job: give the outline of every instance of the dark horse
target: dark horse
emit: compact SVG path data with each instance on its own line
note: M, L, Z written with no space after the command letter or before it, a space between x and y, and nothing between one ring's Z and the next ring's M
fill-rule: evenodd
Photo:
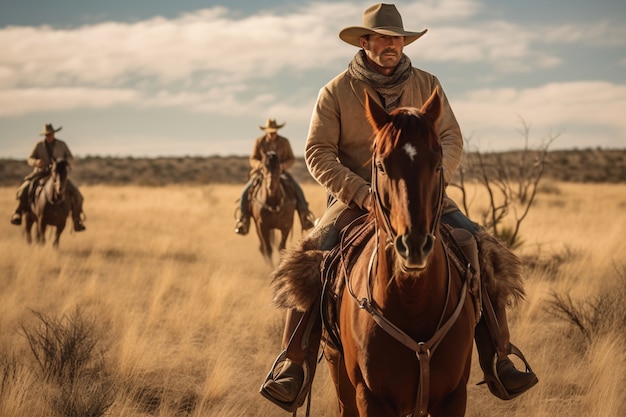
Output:
M287 239L293 226L294 211L296 207L296 199L294 190L281 179L281 170L279 158L275 152L267 152L263 158L263 165L261 171L261 179L258 185L254 187L251 202L251 212L260 242L260 252L269 264L273 264L272 259L275 229L280 231L281 237L277 247L281 251L285 249Z
M32 242L31 231L32 226L36 223L36 238L37 242L43 245L45 242L45 234L47 226L56 226L56 231L53 246L58 247L59 243L59 239L66 225L67 219L70 212L70 202L67 193L67 187L69 171L69 162L65 160L57 160L52 162L50 174L45 180L37 181L37 183L32 185L34 187L34 198L31 202L29 210L26 214L25 230L28 243Z
M442 149L435 127L441 109L441 99L437 89L422 108L399 108L389 114L366 95L367 116L375 132L372 161L372 193L374 208L371 214L377 231L365 243L352 268L339 268L339 278L345 282L337 317L343 353L327 344L325 351L340 401L342 416L380 417L385 416L461 416L465 414L476 314L467 283L450 261L450 255L440 236L440 219L445 186L443 178Z

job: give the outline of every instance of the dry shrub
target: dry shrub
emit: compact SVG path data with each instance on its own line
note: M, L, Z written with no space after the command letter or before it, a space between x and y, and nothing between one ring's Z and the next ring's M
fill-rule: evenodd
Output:
M113 386L105 366L103 350L98 351L99 336L94 324L81 313L80 308L58 320L33 310L34 315L40 323L35 329L21 323L21 329L28 342L41 374L43 384L47 385L47 402L55 415L65 417L96 417L104 415L113 402L114 395Z
M547 308L549 314L570 324L573 329L588 343L577 344L581 346L590 346L595 341L612 333L618 334L626 341L626 293L626 264L620 270L615 268L619 278L617 283L609 286L598 294L587 299L574 301L569 293L564 295L552 292Z

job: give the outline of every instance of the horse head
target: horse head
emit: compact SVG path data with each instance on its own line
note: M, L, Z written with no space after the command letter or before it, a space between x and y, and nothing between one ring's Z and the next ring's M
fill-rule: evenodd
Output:
M407 271L418 271L424 269L433 250L444 190L442 158L442 148L435 126L441 110L441 100L438 87L420 109L409 107L398 108L389 113L379 105L366 93L366 115L375 132L372 160L372 192L377 222L382 223L388 240L392 245L396 254L396 260L401 269Z
M276 196L280 191L280 181L281 167L280 161L276 152L274 151L267 151L263 157L263 175L266 180L266 185L268 196Z
M67 185L69 174L69 162L64 159L52 160L51 169L51 177L53 184L53 198L52 198L55 202L63 199L66 193Z

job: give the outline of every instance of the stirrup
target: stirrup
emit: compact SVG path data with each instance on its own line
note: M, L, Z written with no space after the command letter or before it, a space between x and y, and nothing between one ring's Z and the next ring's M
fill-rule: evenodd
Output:
M510 400L520 395L538 383L538 378L536 377L528 384L522 388L516 391L509 391L500 380L496 367L498 361L497 354L494 354L494 356L491 368L492 375L485 374L485 379L476 385L488 384L487 385L491 393L502 400ZM535 375L529 364L521 351L513 344L509 342L510 350L509 355L517 356L525 365L526 368L524 372Z
M273 364L259 391L262 396L286 411L293 412L303 405L306 398L310 391L310 385L308 368L306 362L303 366L304 376L302 385L295 399L291 402L286 402L275 399L265 388L266 383L271 380L273 380L274 369L281 363L287 359L286 355L286 351L282 351L276 359Z

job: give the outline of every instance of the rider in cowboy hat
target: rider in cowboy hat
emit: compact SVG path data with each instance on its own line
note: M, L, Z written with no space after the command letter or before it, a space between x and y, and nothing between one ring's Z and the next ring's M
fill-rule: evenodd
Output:
M297 208L301 224L302 230L308 230L314 226L314 215L309 211L307 202L301 188L296 181L287 171L295 163L295 158L290 144L288 139L277 134L277 131L282 128L285 124L278 124L274 118L267 119L266 125L258 127L266 133L256 139L252 153L249 159L251 170L249 175L250 179L244 187L240 200L240 215L235 228L236 234L245 235L249 232L250 216L248 200L250 188L259 178L259 173L263 163L263 156L269 151L276 151L281 165L282 175L290 181L296 194L297 202Z
M38 180L47 176L50 174L50 168L53 160L59 160L63 159L69 162L73 162L73 156L65 142L55 138L55 133L61 130L62 127L55 129L52 124L45 124L40 136L46 136L43 140L38 141L35 145L28 158L27 163L35 169L26 177L17 192L18 205L11 217L11 223L15 225L20 225L22 221L22 214L28 210L29 200L29 190L31 190L31 184L35 185ZM82 211L83 197L79 190L72 182L68 180L67 189L70 198L71 204L72 217L75 231L82 231L86 229L81 218Z
M359 48L347 69L321 88L313 113L305 149L305 158L311 175L326 188L333 200L309 236L322 235L320 249L329 250L337 243L338 232L333 225L334 219L348 206L369 210L372 205L370 194L370 166L367 162L371 156L372 128L366 119L363 101L365 90L388 111L405 106L420 108L437 87L442 94L442 109L437 128L443 150L443 167L446 184L450 182L462 159L463 143L460 128L438 79L433 75L412 66L409 58L402 49L424 35L426 30L415 32L405 30L400 14L394 5L379 3L367 8L363 14L362 26L345 27L338 35L343 41ZM301 405L307 390L301 388L312 381L321 330L311 324L316 316L315 312L288 310L281 351L260 391L263 395L281 407L291 411ZM486 325L481 321L476 330L476 339L480 360L489 389L500 398L509 399L524 392L537 383L537 377L532 371L520 372L508 357L511 351L504 311L500 311L501 315L497 317L500 337L485 334ZM457 210L442 216L442 222L467 229L476 235L478 226Z

